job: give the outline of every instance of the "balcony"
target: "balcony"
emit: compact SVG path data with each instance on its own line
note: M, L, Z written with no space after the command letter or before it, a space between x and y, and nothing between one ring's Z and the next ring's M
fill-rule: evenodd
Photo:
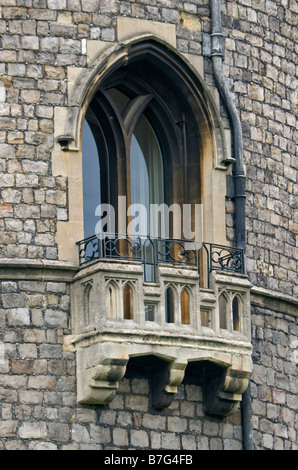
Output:
M144 358L144 367L150 368L152 388L152 404L158 410L170 404L188 369L199 372L201 364L211 364L211 372L206 374L205 392L205 411L210 414L229 415L236 408L247 385L251 370L250 311L250 285L244 272L244 258L241 250L218 245L177 240L152 239L148 237L126 237L119 236L111 238L90 238L78 243L80 263L81 267L72 284L72 303L73 335L67 340L77 354L78 401L82 404L107 404L114 398L120 381L124 377L129 359Z

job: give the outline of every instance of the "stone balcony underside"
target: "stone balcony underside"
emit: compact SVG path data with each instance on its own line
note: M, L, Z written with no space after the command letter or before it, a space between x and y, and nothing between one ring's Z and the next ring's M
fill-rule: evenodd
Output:
M106 404L112 401L126 372L128 361L144 357L144 367L150 370L152 404L157 410L169 406L185 376L185 372L189 366L200 374L202 370L199 364L211 364L204 374L205 412L209 414L228 415L234 411L247 387L252 369L250 331L250 285L245 276L218 272L211 273L210 289L199 288L199 276L196 268L165 265L158 266L157 283L143 283L143 271L141 263L136 262L100 260L83 267L75 277L72 287L72 303L73 335L67 338L68 347L76 351L77 363L78 402L82 404Z

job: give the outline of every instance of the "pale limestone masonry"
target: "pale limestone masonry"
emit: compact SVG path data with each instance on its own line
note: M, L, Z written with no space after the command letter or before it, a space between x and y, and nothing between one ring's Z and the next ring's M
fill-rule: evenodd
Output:
M240 408L230 417L207 416L204 410L204 383L201 376L195 380L190 366L168 408L157 411L152 405L152 391L148 375L141 373L138 360L129 362L113 401L104 405L77 405L77 357L72 343L74 318L71 303L72 281L78 270L76 242L79 238L66 228L74 214L78 219L77 234L81 231L79 208L82 202L70 196L70 188L80 188L80 175L74 172L70 182L69 169L81 170L74 163L78 152L65 152L65 161L59 160L61 152L57 141L57 116L64 118L79 71L89 73L96 54L129 39L126 34L142 34L142 24L185 57L201 76L212 101L219 110L228 158L233 154L231 121L217 89L210 55L211 0L126 0L1 0L0 15L0 450L103 450L108 449L243 450L243 429ZM298 223L297 198L297 108L298 102L297 57L297 5L295 0L222 0L222 14L225 42L224 73L241 119L246 169L246 214L248 279L252 286L250 293L252 329L253 363L251 386L254 445L256 449L297 450L298 432L297 364L298 360L297 245ZM226 196L226 240L233 243L235 235L235 211L233 193ZM205 293L206 306L215 301L214 290ZM127 26L124 33L120 26L133 24L138 27L134 32ZM221 186L225 176L223 171L218 181Z

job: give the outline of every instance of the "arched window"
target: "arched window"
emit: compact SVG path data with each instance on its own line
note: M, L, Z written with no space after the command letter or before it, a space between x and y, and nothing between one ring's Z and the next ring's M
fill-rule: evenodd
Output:
M233 330L236 331L240 331L240 304L241 306L239 299L236 294L236 296L233 299L232 305L233 323Z
M190 323L190 301L189 294L185 288L184 288L181 293L181 300L180 298L181 306L181 323L184 324L189 325Z
M170 286L166 289L165 298L165 307L166 323L175 323L175 295L173 290Z
M117 285L113 282L109 282L107 286L107 302L108 318L111 319L116 319L117 317L117 289L118 289Z
M92 284L93 283L89 282L84 285L84 320L85 326L88 326L90 322L91 318L90 317L90 296L92 289Z
M124 286L123 293L123 314L124 320L132 320L133 318L133 292L131 287L128 283Z
M228 301L225 293L222 293L219 298L219 325L221 329L227 329L228 327L227 317L228 313Z

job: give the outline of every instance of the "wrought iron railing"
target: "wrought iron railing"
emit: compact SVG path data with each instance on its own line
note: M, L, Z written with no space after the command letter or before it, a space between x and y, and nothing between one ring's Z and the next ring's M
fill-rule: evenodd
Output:
M196 267L200 273L204 272L207 277L206 287L209 287L210 274L213 270L244 274L244 259L243 250L237 248L208 243L201 243L193 241L170 239L151 238L148 236L122 235L116 234L112 236L108 236L104 235L90 237L77 243L79 251L79 262L81 266L96 260L103 259L116 259L142 262L144 274L144 282L156 282L156 276L157 266L162 263L168 263L174 265L184 265Z

